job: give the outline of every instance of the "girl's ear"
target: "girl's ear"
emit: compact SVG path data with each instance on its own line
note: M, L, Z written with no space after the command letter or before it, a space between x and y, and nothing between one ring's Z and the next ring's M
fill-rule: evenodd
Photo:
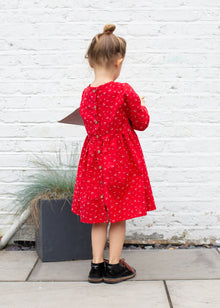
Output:
M120 66L123 61L123 57L119 57L116 61L116 67Z
M90 67L93 68L92 64L91 64L90 60L88 60Z

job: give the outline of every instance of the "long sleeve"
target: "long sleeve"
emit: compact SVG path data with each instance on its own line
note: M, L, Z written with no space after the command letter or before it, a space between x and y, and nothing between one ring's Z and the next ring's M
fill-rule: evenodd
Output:
M128 118L133 129L141 131L145 130L148 127L150 118L148 111L146 106L141 105L141 100L139 96L134 90L128 83L124 83L124 96L125 108L125 112Z

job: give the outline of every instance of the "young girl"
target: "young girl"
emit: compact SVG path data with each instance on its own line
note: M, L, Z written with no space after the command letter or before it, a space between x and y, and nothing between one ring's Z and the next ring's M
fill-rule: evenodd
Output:
M124 258L120 258L124 241L126 226L126 220L147 215L147 211L151 211L156 209L153 195L141 146L135 130L144 131L149 125L149 114L143 100L128 83L115 82L120 73L126 50L126 42L123 38L114 35L115 25L106 23L103 33L98 34L93 38L85 56L88 60L90 66L94 69L95 77L94 81L83 90L79 111L84 123L87 133L82 149L78 167L72 204L72 212L80 216L80 222L93 224L91 234L93 258L88 278L88 282L99 282L114 283L129 279L136 275L136 270L125 262ZM109 222L109 259L104 259L103 255Z

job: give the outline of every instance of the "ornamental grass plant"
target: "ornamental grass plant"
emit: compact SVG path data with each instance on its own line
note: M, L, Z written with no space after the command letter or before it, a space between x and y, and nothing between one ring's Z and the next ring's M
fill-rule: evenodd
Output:
M34 154L32 159L29 160L37 170L37 171L22 180L27 183L23 189L15 193L10 193L15 196L15 215L21 215L30 205L31 209L31 214L32 220L36 227L38 227L39 216L38 209L38 205L39 199L46 199L50 200L59 199L64 199L68 202L73 196L79 158L77 153L78 145L74 144L71 146L72 152L68 153L66 145L64 143L65 151L60 147L54 158L49 158L42 154L38 155Z

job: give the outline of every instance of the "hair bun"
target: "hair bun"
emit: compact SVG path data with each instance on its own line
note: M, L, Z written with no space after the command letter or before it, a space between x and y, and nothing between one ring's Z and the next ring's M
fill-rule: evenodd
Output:
M106 24L104 27L103 33L107 33L112 34L116 27L114 24Z

